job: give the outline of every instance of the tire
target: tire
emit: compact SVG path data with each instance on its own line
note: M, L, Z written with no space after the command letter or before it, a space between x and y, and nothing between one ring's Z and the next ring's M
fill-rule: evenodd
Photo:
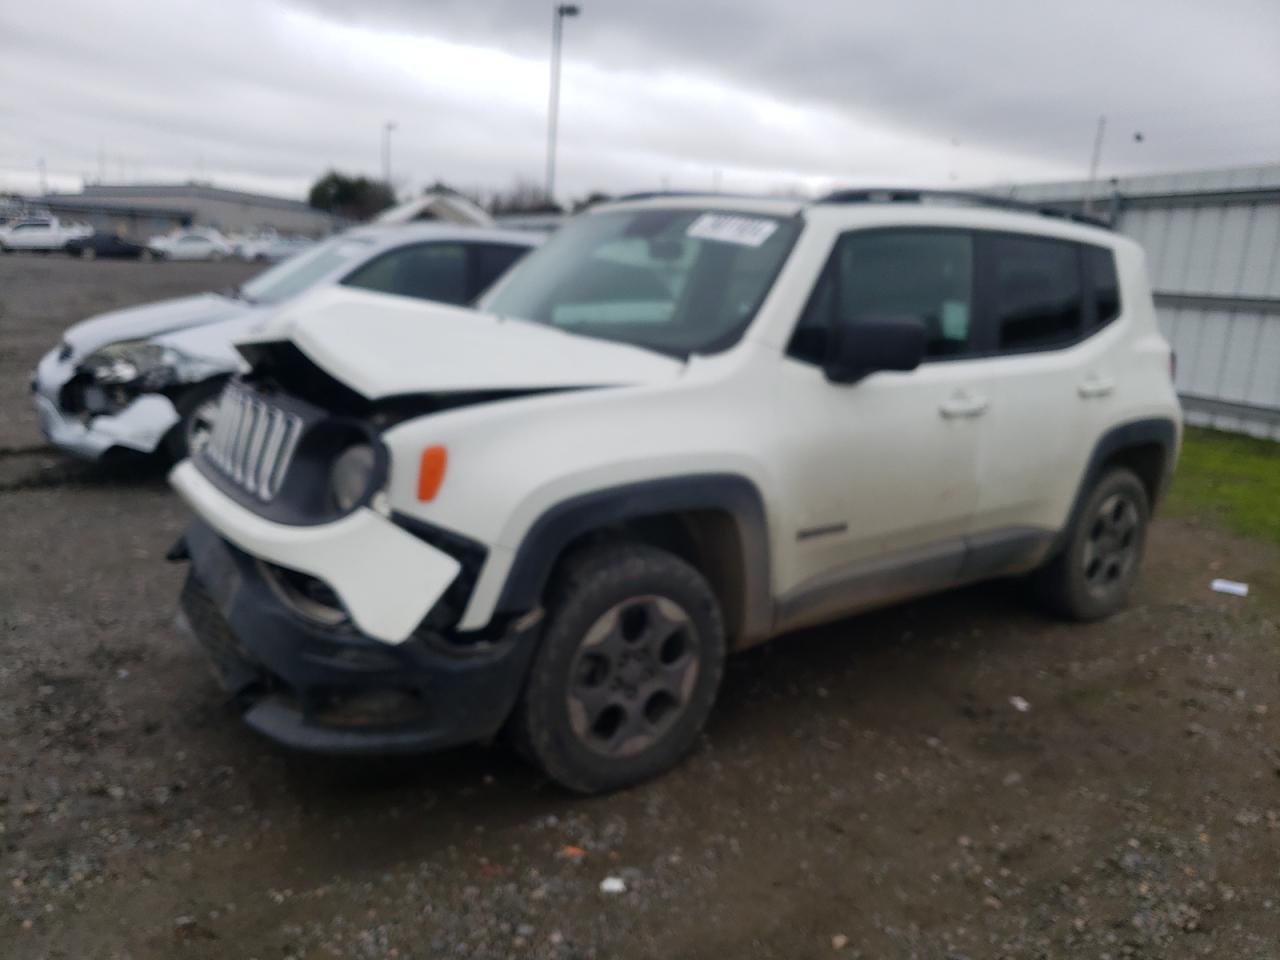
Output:
M1051 612L1067 619L1084 622L1105 618L1125 605L1139 573L1150 515L1149 499L1144 485L1131 470L1113 467L1103 474L1087 498L1059 553L1035 577L1035 585L1042 601Z
M151 262L159 258L151 249L144 249L138 253L138 259L142 262Z
M214 379L190 386L175 399L175 407L179 415L179 420L167 433L163 441L164 455L174 464L189 456L193 447L201 442L211 418L216 412L217 405L225 384L224 379Z
M692 748L710 712L721 681L726 648L721 613L715 597L703 576L685 561L661 549L638 543L615 542L584 548L567 559L555 579L548 598L546 625L524 688L509 725L518 750L556 782L572 791L587 794L616 790L645 780L671 768Z
M88 246L79 248L79 258L86 260L93 260L97 258L97 253L95 249Z

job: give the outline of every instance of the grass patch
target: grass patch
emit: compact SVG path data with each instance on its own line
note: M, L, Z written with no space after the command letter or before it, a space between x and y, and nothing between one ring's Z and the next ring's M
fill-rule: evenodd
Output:
M1164 508L1169 515L1210 519L1237 533L1280 545L1280 443L1200 428L1186 429L1179 465Z

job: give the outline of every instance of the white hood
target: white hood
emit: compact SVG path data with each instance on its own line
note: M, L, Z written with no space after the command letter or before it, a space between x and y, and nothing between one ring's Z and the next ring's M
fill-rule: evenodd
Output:
M254 310L249 302L213 293L203 293L104 313L75 324L66 330L62 339L71 346L74 358L78 359L103 346L123 341L149 338L160 334L230 319Z
M685 368L683 362L642 348L564 333L550 327L462 308L334 286L306 295L274 315L248 340L255 342L290 340L309 358L340 381L370 399L414 393L536 389L636 384L674 378Z

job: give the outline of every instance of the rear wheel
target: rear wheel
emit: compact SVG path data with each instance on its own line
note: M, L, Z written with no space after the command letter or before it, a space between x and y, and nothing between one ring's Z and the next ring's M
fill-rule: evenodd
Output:
M567 560L549 597L546 628L511 723L519 748L557 783L584 794L613 790L647 779L672 767L693 746L711 710L723 671L726 641L717 601L701 573L671 553L643 544L615 543L587 548Z
M92 260L97 258L97 252L92 246L84 246L80 248L79 253L80 258L86 260Z
M1126 603L1140 568L1150 510L1146 489L1138 477L1129 469L1113 468L1103 475L1087 499L1060 553L1036 575L1037 590L1050 609L1061 616L1080 621L1096 620L1112 614Z

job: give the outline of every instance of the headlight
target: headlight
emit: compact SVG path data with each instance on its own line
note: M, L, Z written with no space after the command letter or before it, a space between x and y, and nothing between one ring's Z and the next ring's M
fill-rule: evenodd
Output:
M81 369L88 373L93 380L104 385L122 385L140 381L149 386L163 386L168 380L168 373L172 367L172 351L162 346L141 341L133 341L109 345L93 352L80 365Z
M333 463L330 472L330 493L335 506L343 513L349 512L357 506L367 493L372 480L376 462L375 452L369 444L358 443L346 448Z
M195 382L222 371L222 367L209 361L187 355L173 348L144 341L128 341L109 345L93 352L79 366L98 384L106 386L136 385L145 390L158 390L175 383Z

